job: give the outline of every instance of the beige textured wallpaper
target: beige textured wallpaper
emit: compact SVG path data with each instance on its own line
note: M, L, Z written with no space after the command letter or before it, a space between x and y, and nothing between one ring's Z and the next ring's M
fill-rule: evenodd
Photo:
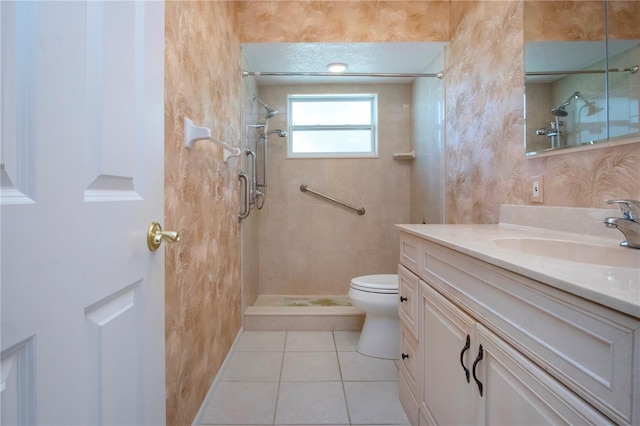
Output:
M372 0L352 1L257 1L238 1L238 11L240 38L241 42L328 42L423 41L447 41L449 33L448 22L449 1L404 1L396 0L386 1Z
M524 24L524 37L526 41L591 41L604 40L605 32L605 22L603 18L605 13L605 1L587 1L565 0L544 1L536 0L524 0L524 14L526 18Z
M454 31L447 52L445 80L446 138L445 222L450 223L494 223L498 221L500 204L507 202L519 204L527 203L528 188L524 185L529 175L524 158L523 135L523 61L522 2L452 2L452 20L451 27Z
M636 0L609 0L608 5L608 30L609 38L614 40L621 39L636 39L640 38L640 25L637 24L640 17L640 2Z
M239 43L235 26L235 12L233 2L166 2L165 59L165 229L180 230L181 242L166 246L166 334L167 425L191 424L241 325L240 244L238 178L238 159L234 158L224 165L222 149L207 141L197 142L192 150L183 147L183 117L188 116L198 125L210 127L214 136L238 146L241 135L242 92Z
M604 18L605 14L605 0L592 1L576 0L556 0L552 1L524 0L524 37L526 41L598 41L604 40L606 31ZM637 23L637 18L640 14L640 3L636 0L608 0L608 34L610 39L632 39L640 37L640 27Z

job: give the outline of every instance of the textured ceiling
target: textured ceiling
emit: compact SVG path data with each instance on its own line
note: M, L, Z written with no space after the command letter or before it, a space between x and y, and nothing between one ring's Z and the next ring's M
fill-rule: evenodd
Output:
M445 43L433 42L424 43L412 42L386 42L384 43L248 43L241 45L248 64L246 71L263 72L327 72L326 64L339 62L348 63L347 73L437 73L443 69L428 69L427 66L436 55L442 51ZM259 84L307 84L330 83L408 82L414 79L355 77L283 77L255 76Z

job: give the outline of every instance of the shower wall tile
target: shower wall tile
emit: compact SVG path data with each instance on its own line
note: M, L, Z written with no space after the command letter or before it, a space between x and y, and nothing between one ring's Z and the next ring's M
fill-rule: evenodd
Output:
M241 135L242 93L239 42L235 25L235 10L232 2L176 2L166 3L165 23L165 228L180 231L182 241L165 247L166 264L165 295L167 424L178 425L191 424L241 325L240 250L240 235L237 215L239 203L237 174L239 169L237 158L224 165L222 149L210 143L198 142L192 150L186 150L183 145L183 117L190 117L198 125L210 127L214 136L238 146Z
M542 128L550 128L551 119L549 111L552 107L551 94L551 83L528 83L526 86L526 110L527 114L526 121L526 137L527 151L541 151L551 146L551 138L545 135L537 135L536 130Z
M344 286L345 282L349 283L353 277L354 265L357 261L358 257L357 251L353 249L314 249L312 252L312 260L307 281L305 284L305 289L308 294L343 295L347 292ZM328 269L327 265L332 265Z
M261 86L259 95L266 103L282 112L269 121L270 129L286 127L287 95L295 93L378 93L380 158L370 159L286 159L286 140L271 135L269 142L267 199L264 207L260 212L260 294L347 294L351 278L359 275L382 272L395 273L398 261L397 248L399 243L394 224L409 221L410 185L410 163L392 160L392 152L409 150L411 146L411 86L407 84L380 84L376 85L355 85L295 86L279 85ZM354 205L366 207L364 216L299 190L301 184L306 184L313 189Z
M326 182L330 180L336 183L332 193L334 197L348 201L350 204L359 205L365 203L374 204L378 204L382 202L383 181L379 177L384 175L383 166L386 164L378 159L351 159L343 160L340 159L336 160L323 160L327 162L327 171L325 181L319 184L318 190L322 192L321 188L326 186ZM379 129L380 145L385 145L392 139L384 138L382 129ZM387 117L379 113L380 127L384 126L384 121ZM380 153L380 158L385 158L384 154ZM291 161L306 161L304 160L288 160ZM389 153L386 158L392 157ZM401 187L396 189L401 191Z
M397 248L393 249L366 249L358 250L357 255L357 272L354 276L368 275L373 274L383 274L396 273L398 263ZM347 284L351 281L349 280Z
M311 214L307 217L318 218L322 218L322 222L317 226L307 223L310 231L308 235L307 246L320 250L354 250L358 248L360 244L359 240L353 238L352 232L358 231L360 223L356 220L361 218L358 215L347 210L342 207L325 203L327 205L317 204L313 205L311 209ZM307 194L299 194L304 197ZM344 198L343 199L348 200L351 198Z
M238 2L238 19L241 42L322 42L441 41L447 41L449 34L448 19L449 1L371 1L367 0L353 1L262 1L246 0Z
M271 218L269 227L263 226L265 220L261 220L260 235L260 244L264 247L268 247L272 250L301 249L307 249L311 233L313 229L307 221L312 212L312 206L301 204L276 204L271 201L269 192L267 192L267 201L263 209L256 213L261 218L267 217ZM271 186L278 185L275 181Z
M399 224L410 223L410 212L404 204L386 204L381 208L383 216L383 228L384 242L382 247L388 248L390 247L396 250L400 247L399 233L394 224Z

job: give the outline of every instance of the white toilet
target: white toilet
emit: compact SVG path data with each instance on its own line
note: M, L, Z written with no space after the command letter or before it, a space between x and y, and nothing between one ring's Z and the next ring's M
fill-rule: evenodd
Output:
M358 309L365 312L365 320L356 351L364 355L378 358L393 359L399 358L399 328L398 305L398 274L380 274L356 277L351 280L350 288L348 294L351 304Z

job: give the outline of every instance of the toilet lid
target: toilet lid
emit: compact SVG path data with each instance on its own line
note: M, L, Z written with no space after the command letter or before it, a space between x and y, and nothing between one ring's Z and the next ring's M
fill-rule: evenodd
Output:
M356 277L351 280L351 287L357 290L374 293L382 293L389 294L398 293L398 274L379 274L377 275L371 275Z

